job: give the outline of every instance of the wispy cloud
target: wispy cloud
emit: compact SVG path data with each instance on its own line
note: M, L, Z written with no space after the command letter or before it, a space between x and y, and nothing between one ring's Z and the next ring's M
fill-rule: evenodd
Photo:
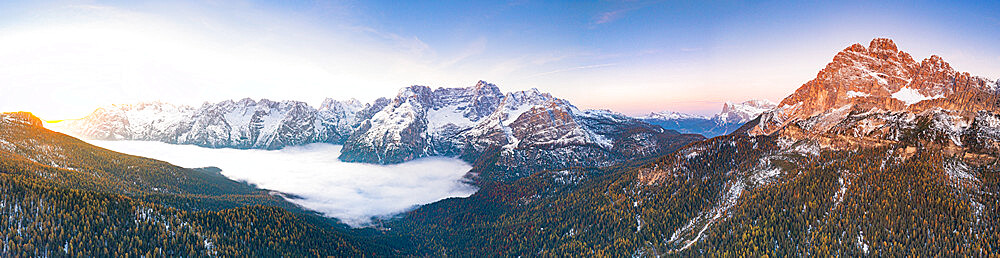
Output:
M595 17L594 24L603 24L612 22L617 20L623 17L625 13L638 9L634 7L630 8L621 9L605 12L600 13Z
M597 25L609 23L613 22L625 17L628 13L644 8L648 7L652 5L661 2L659 1L623 1L623 3L629 6L599 13L595 16L591 25Z
M400 48L409 53L421 56L426 54L431 51L431 47L416 36L406 37L393 33L380 31L370 27L358 26L354 26L352 27L348 27L354 30L367 33L383 39L395 42L395 45Z
M487 44L487 39L484 37L479 37L479 38L469 43L468 44L465 49L464 49L453 57L445 61L440 64L441 67L448 67L467 59L474 56L481 54L485 51Z
M601 64L581 66L555 70L547 72L539 73L528 76L528 78L538 77L543 76L560 73L580 70L600 68L614 66L618 63L607 63L605 64Z

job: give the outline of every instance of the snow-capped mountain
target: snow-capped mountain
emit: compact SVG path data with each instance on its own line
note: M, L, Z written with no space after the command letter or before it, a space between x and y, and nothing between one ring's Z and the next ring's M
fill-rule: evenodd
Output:
M663 111L659 112L653 112L647 115L636 117L642 119L674 120L683 119L701 119L708 120L712 118L710 117L704 116L684 113L672 111Z
M56 126L70 133L84 138L108 140L135 140L158 141L176 144L190 144L213 148L268 149L277 149L287 146L319 142L341 143L347 138L359 122L358 116L368 105L350 99L343 102L327 99L318 110L303 102L242 99L238 101L228 100L213 104L205 103L199 108L158 102L142 103L131 105L113 105L100 108L82 119L63 122Z
M740 103L725 102L721 112L711 117L707 117L676 112L668 111L652 113L648 115L639 117L639 119L651 124L658 125L666 129L674 130L684 133L700 134L709 137L713 137L730 133L734 131L747 122L754 119L762 113L775 108L776 104L767 100L750 100Z
M742 124L754 119L762 113L773 109L778 105L770 100L754 99L739 103L726 102L723 106L722 111L714 116L712 119L720 123L735 124Z
M534 89L503 94L496 85L481 81L471 87L431 89L426 86L412 86L404 88L392 99L381 98L370 104L364 104L356 100L338 101L327 99L318 109L298 101L242 100L205 104L198 108L156 102L131 105L114 105L102 108L82 119L59 123L63 131L89 139L158 141L177 144L190 144L215 148L272 149L318 142L344 144L340 157L343 161L389 164L430 156L458 157L479 166L472 175L478 176L480 171L488 170L490 177L515 178L539 170L572 167L607 166L668 152L703 137L663 129L624 115L604 110L581 110L566 101Z
M998 83L985 78L974 76L966 72L958 72L936 54L917 63L907 52L899 51L891 39L875 39L866 47L860 44L855 44L838 53L830 63L812 80L803 85L794 93L783 100L775 110L763 113L760 121L746 130L751 135L770 134L791 123L804 120L819 115L823 118L811 118L816 122L825 121L809 128L822 131L851 114L906 112L915 114L934 109L943 109L953 111L966 118L976 117L976 111L985 110L996 111L998 104L997 99Z
M503 94L496 85L480 81L476 85L465 88L439 88L433 90L425 86L413 86L405 88L387 105L359 127L358 131L345 142L340 159L347 161L381 163L396 163L427 156L457 156L474 163L487 159L496 161L489 164L489 172L506 171L513 173L500 173L506 176L514 177L545 169L578 166L605 166L621 163L629 157L647 157L679 147L678 143L684 143L701 138L693 135L682 135L674 131L661 129L627 116L603 110L580 110L568 102L534 89Z

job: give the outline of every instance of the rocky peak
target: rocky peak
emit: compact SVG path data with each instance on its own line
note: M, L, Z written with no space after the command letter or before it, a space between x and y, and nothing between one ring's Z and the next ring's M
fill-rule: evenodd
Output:
M722 111L713 118L715 120L720 123L744 123L753 119L762 113L773 109L776 107L776 103L766 100L758 99L754 99L738 103L726 102L723 106Z
M828 65L818 73L816 78L804 84L791 95L785 98L774 111L764 114L761 121L750 130L750 134L770 134L791 122L838 110L865 112L874 109L885 111L920 111L935 107L971 109L965 104L977 98L993 98L982 94L982 90L987 88L986 80L957 73L940 56L932 56L918 63L914 62L910 55L898 49L893 41L879 38L871 41L868 48L855 44L838 53Z
M891 39L885 38L874 38L869 44L869 50L874 51L886 51L890 52L895 53L899 51L895 43Z
M234 104L238 104L240 106L247 106L256 104L256 102L254 99L248 98L244 98L238 101L232 103ZM265 99L266 100L261 100L263 101L267 100Z
M489 95L502 94L498 86L494 84L486 82L487 81L480 80L473 86L468 88L474 92L478 95Z
M950 73L954 72L949 63L945 62L941 57L936 55L932 55L932 56L923 60L919 65L919 73L923 74L946 73Z
M644 119L657 119L665 120L688 119L709 119L703 116L672 111L662 111L660 112L652 112L647 115L639 117L637 118Z
M365 105L357 99L353 98L347 100L341 101L336 100L331 98L326 98L321 104L318 110L322 111L345 112L343 111L351 112L355 112L363 109Z
M432 89L428 86L416 85L406 87L400 90L396 97L396 101L405 101L409 99L415 99L419 100L423 99L425 100L430 97L433 93Z
M521 103L540 104L551 102L556 100L558 100L548 93L542 92L535 88L527 90L508 93L504 98L504 102L508 104L517 104Z

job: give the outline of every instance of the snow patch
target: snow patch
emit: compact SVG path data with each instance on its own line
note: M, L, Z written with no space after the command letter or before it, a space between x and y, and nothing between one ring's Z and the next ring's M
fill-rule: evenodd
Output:
M462 128L473 127L473 121L465 117L458 105L453 105L440 108L436 110L432 109L427 112L427 128L431 131L436 131L447 125L452 125Z
M868 254L869 252L869 247L867 243L865 243L863 231L860 231L856 239L854 240L856 240L855 244L864 254Z
M926 96L920 93L918 90L907 87L905 87L892 94L891 97L901 101L908 105L910 105L926 100L936 99L945 97L943 95L931 96Z
M683 244L683 246L671 252L678 252L690 248L693 244L697 243L710 226L714 222L721 218L724 213L734 206L745 188L745 184L741 181L736 181L721 197L721 205L714 207L711 211L701 213L675 232L667 242L677 244ZM691 234L697 226L701 226L700 230L696 233L694 238L689 240L685 240L685 235Z
M777 167L771 167L771 168L758 171L758 172L751 176L751 180L758 185L762 185L776 178L780 175L782 170Z
M838 178L838 182L840 186L840 188L835 194L832 199L833 199L834 203L832 209L836 209L843 200L845 194L848 186L847 185L842 175Z
M969 180L976 180L975 176L970 173L970 167L963 162L954 160L946 161L944 165L944 170L951 180L958 182Z
M872 96L868 93L853 91L848 91L846 94L848 98L861 97L869 97Z

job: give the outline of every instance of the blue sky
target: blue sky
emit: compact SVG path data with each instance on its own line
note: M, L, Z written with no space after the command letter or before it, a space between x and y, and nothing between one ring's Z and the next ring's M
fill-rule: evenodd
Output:
M631 115L669 109L701 114L717 113L722 102L760 98L778 101L815 75L840 50L854 43L866 44L874 37L889 37L917 59L940 54L957 69L993 79L1000 78L1000 5L997 1L907 2L882 2L846 1L811 3L775 1L526 1L223 1L157 2L131 1L6 1L0 4L0 85L5 93L0 96L0 110L28 110L50 119L79 117L104 104L159 100L188 104L243 97L303 100L317 105L324 97L370 99L394 95L400 87L416 84L445 87L470 86L480 79L496 83L505 91L537 88L567 99L580 107L610 109Z

